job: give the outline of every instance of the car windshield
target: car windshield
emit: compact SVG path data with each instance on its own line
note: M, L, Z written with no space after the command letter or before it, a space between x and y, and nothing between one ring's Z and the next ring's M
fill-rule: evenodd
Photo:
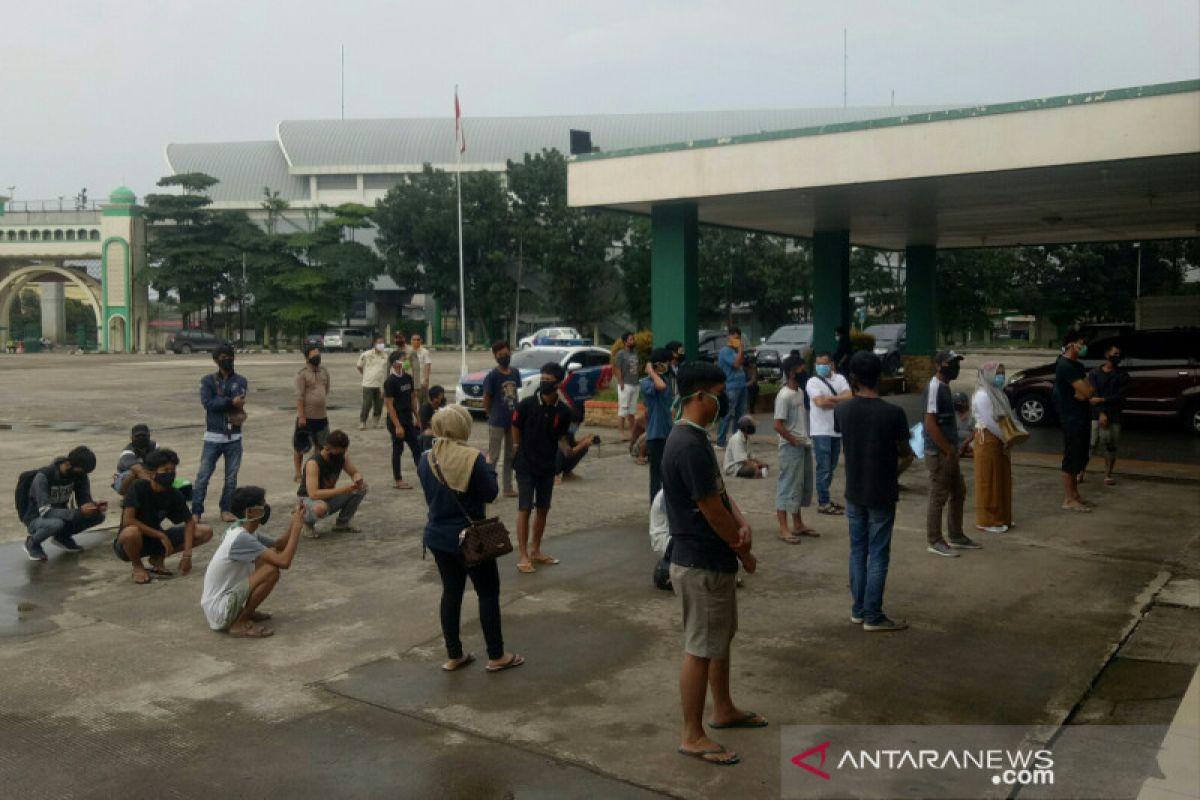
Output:
M548 362L561 363L564 357L569 351L563 348L533 348L517 352L512 357L511 366L521 369L539 369Z
M325 332L324 336L341 336L343 332L339 329L330 329Z
M812 325L793 325L782 327L776 330L767 340L766 344L782 344L801 343L806 344L810 342L812 337Z

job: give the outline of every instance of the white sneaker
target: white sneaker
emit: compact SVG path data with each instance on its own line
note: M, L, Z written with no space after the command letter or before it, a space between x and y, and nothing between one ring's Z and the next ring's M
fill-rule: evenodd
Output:
M977 525L976 528L981 531L996 534L1005 533L1009 530L1007 525L983 526Z

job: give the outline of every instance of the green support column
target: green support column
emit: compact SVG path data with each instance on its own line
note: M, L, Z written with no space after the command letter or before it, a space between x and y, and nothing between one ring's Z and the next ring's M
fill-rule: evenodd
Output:
M906 283L906 353L921 356L931 356L935 353L937 324L936 311L936 247L920 245L907 247L905 255Z
M433 317L431 335L433 345L437 346L443 344L442 316L441 305L440 301L435 297L433 301Z
M687 361L698 357L698 221L696 204L686 204L657 205L652 208L651 299L652 327L655 345L660 346L671 340L684 342Z
M849 326L851 322L849 284L849 267L850 245L848 231L816 231L813 238L813 346L815 352L833 351L836 347L835 330L841 326Z

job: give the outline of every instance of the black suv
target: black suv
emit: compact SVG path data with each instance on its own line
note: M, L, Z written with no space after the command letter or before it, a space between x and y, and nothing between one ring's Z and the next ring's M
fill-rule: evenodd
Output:
M1088 341L1088 356L1080 361L1088 370L1101 364L1108 348L1115 343L1120 347L1123 359L1120 366L1130 374L1130 388L1124 412L1126 416L1178 417L1193 433L1200 434L1200 328L1140 331ZM1056 420L1053 392L1055 364L1015 372L1004 390L1025 424L1035 426L1049 424Z
M184 329L175 333L167 343L167 349L177 354L183 354L195 352L213 352L219 345L227 343L224 339L208 332L195 329Z

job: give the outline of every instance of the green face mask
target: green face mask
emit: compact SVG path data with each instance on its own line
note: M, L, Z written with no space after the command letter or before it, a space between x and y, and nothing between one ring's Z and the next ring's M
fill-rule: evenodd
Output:
M705 432L718 420L725 416L721 413L722 407L722 397L717 396L705 391L700 391L686 396L678 397L674 400L672 405L674 424L686 424ZM701 426L683 417L683 407L690 399L702 394L714 400L718 407L718 413L707 426Z

